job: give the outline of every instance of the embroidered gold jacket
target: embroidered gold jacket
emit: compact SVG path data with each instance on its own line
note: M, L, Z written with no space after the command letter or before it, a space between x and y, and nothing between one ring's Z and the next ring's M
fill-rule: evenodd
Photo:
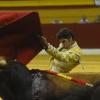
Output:
M81 54L81 50L76 41L73 45L72 45L67 49L63 48L62 44L59 44L61 45L57 48L53 47L52 45L48 44L48 47L46 51L49 53L47 54L50 54L53 58L52 62L51 60L50 70L61 73L66 73L73 69L75 66L79 64Z

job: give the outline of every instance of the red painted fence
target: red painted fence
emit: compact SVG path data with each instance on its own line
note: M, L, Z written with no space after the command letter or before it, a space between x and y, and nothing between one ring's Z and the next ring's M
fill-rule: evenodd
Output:
M100 23L91 23L89 24L44 24L42 25L42 29L44 34L48 39L48 41L56 46L57 46L58 40L56 38L56 34L59 30L60 29L66 27L67 27L72 30L75 34L75 38L78 42L78 44L79 44L81 48L100 48Z

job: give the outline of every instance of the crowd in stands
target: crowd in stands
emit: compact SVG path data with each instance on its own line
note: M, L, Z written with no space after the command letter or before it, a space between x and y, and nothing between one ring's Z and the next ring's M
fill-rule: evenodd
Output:
M87 16L82 16L78 23L82 24L93 23L100 23L100 15L97 15L93 22L90 21L88 17L87 19ZM63 20L59 19L55 19L50 22L53 24L63 24L65 22Z

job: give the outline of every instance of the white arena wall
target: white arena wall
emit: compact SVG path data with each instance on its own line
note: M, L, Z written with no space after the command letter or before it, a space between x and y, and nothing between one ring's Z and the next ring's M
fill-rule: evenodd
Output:
M82 49L82 54L85 55L98 55L99 57L100 53L100 48L95 49L91 49L87 48L88 49ZM38 54L41 55L46 55L47 53L46 54L45 50L43 50Z

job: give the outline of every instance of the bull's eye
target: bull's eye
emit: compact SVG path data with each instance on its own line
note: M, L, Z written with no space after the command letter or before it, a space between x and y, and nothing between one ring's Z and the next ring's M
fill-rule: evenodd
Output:
M37 77L41 77L43 75L39 72L37 75Z
M32 75L32 79L37 78L41 78L42 76L41 72L33 74Z

